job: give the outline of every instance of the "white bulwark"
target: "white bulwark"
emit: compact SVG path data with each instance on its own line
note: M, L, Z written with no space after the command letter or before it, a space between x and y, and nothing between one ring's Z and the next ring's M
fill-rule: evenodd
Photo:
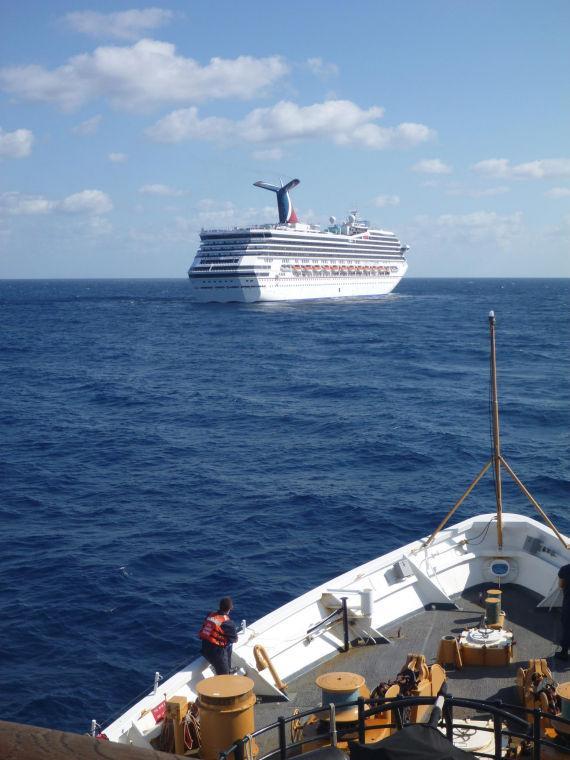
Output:
M343 625L338 616L322 626L317 625L340 607L341 596L347 599L351 637L359 636L370 640L387 641L384 632L390 630L397 621L404 621L430 607L443 604L453 606L458 595L469 588L484 583L499 585L514 584L531 591L539 597L537 607L547 609L560 606L561 598L557 575L559 568L568 562L568 554L551 529L525 516L502 513L504 543L502 550L497 549L495 533L496 514L482 514L442 530L431 545L427 539L415 541L347 572L301 595L243 629L233 649L232 663L253 680L257 697L286 699L276 686L268 669L260 671L256 664L255 647L263 646L281 679L289 683L337 656L343 644ZM197 699L196 683L215 674L204 658L199 657L166 680L103 730L111 741L149 748L162 729L156 712L162 701L178 694L193 702ZM289 592L293 595L298 591L292 587ZM526 615L535 615L530 608Z
M355 211L343 223L338 225L331 216L331 226L322 231L318 226L298 223L288 195L292 182L282 188L275 188L259 182L260 187L277 191L280 223L243 228L202 230L200 247L188 273L192 287L193 298L198 301L245 302L386 295L394 289L407 271L407 263L404 255L408 247L401 244L393 232L371 228L367 221L358 219Z

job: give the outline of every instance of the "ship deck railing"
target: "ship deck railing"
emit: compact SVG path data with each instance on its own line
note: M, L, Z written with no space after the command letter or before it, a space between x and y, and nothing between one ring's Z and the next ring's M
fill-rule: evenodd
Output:
M287 760L293 756L302 755L303 745L322 741L336 747L339 741L354 740L364 744L368 730L378 731L379 725L365 725L367 719L388 711L392 711L395 722L382 724L381 728L400 730L410 724L405 721L405 710L412 707L434 705L437 697L405 697L399 696L394 699L365 699L361 697L355 701L334 705L312 708L284 717L244 737L219 754L219 760L246 760L252 756L254 739L276 731L278 743L275 749L258 756L256 760ZM444 701L440 725L449 741L453 741L454 729L465 729L465 714L456 723L455 708L474 710L479 718L490 715L492 720L492 726L477 725L477 730L492 733L494 737L494 750L492 754L476 750L477 757L499 760L504 756L504 738L519 740L529 750L532 760L540 760L542 749L548 747L570 756L570 720L538 709L532 709L498 700L478 700L454 697L448 694ZM287 742L287 726L306 718L323 715L324 719L321 723L328 722L329 729L297 741ZM568 744L556 741L543 735L543 723L545 719L556 725L565 726L558 733L568 737ZM355 707L358 711L358 719L345 726L336 720L336 711Z

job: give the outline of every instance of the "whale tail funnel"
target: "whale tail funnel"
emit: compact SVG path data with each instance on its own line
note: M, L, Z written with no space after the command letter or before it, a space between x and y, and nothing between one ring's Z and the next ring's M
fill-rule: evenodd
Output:
M254 186L275 192L277 196L277 201L280 223L294 223L298 221L289 196L289 191L300 184L300 179L294 179L284 185L277 186L261 181L254 182Z

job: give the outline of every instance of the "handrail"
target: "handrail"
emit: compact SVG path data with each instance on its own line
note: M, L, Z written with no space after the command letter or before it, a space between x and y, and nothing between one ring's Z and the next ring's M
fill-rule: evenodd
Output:
M478 756L501 760L502 736L516 737L531 743L533 747L532 760L540 760L540 751L542 746L553 747L566 754L570 754L570 747L564 747L541 735L541 722L543 718L566 725L570 733L570 720L538 709L533 709L496 700L478 700L466 698L456 698L448 694L444 701L442 719L448 740L453 737L453 728L461 724L453 724L453 707L459 707L477 709L491 714L493 718L493 727L481 726L480 730L495 734L495 754L477 752ZM274 750L258 758L258 760L268 760L276 756L284 758L291 749L302 749L303 744L320 739L328 739L332 745L334 731L334 740L341 740L344 735L353 736L357 733L360 742L365 736L365 732L373 727L365 726L365 719L383 712L393 711L395 723L384 724L386 728L394 728L401 730L404 726L402 712L403 708L419 705L434 705L437 697L405 697L399 696L393 699L365 699L361 697L354 701L336 705L337 710L357 706L358 714L357 727L352 723L344 729L337 723L330 722L328 731L297 742L285 743L285 726L293 721L321 713L330 712L330 706L311 708L287 718L280 718L275 722L254 732L250 737L257 737L278 729L279 733L279 746ZM233 754L236 760L243 757L245 739L241 739L219 754L219 760L227 760ZM503 730L503 722L510 724ZM513 724L521 729L517 731Z

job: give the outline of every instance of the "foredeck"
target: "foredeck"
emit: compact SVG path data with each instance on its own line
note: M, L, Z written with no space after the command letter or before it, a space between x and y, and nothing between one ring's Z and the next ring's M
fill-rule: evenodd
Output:
M468 590L454 600L460 609L444 610L426 610L399 621L390 628L382 631L391 643L353 647L346 653L340 653L310 673L288 683L289 702L256 705L255 728L259 729L277 720L278 716L289 717L297 707L301 711L320 705L322 696L314 680L321 674L334 671L347 671L357 673L365 677L368 688L372 690L382 681L394 678L405 663L408 653L423 653L428 664L435 662L441 637L459 633L466 628L476 626L480 621L483 609L479 602L480 592L490 584ZM560 682L570 679L570 663L560 662L553 657L560 632L560 616L558 611L537 610L536 606L540 599L538 595L519 586L504 585L502 604L507 616L505 627L513 631L515 643L513 663L505 667L465 667L460 670L447 670L448 690L452 696L484 700L500 699L507 703L517 704L516 674L519 667L527 667L530 658L546 658L555 679ZM276 735L261 737L260 748L264 754L275 747ZM569 668L565 673L564 666L568 664Z

